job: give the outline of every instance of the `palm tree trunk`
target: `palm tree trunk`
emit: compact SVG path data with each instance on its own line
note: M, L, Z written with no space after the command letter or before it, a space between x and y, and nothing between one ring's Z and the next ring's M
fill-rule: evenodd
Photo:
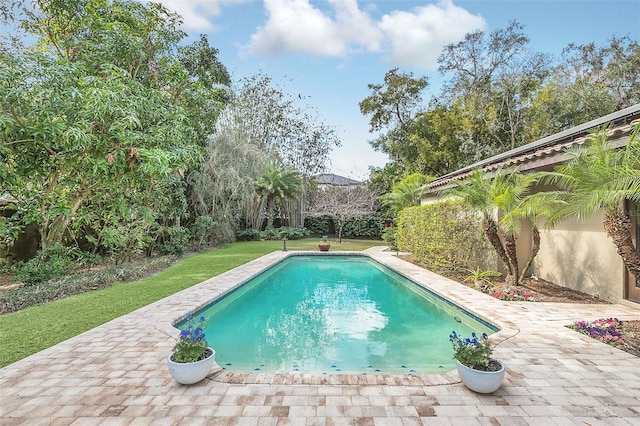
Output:
M512 275L513 273L509 259L506 253L502 242L499 236L497 228L495 221L489 218L485 218L482 223L483 231L486 237L489 241L496 252L508 270L509 275Z
M513 233L508 235L504 235L504 246L506 254L508 258L509 263L510 267L510 275L512 275L514 281L514 285L519 285L519 270L517 256L516 236Z
M539 251L540 247L540 234L539 229L534 224L532 227L532 238L533 242L532 246L532 250L528 260L525 266L521 272L520 280L521 282L524 278L534 259L537 255Z
M640 278L640 256L633 242L631 233L632 225L630 218L622 211L606 211L603 220L603 224L608 236L612 238L613 242L617 248L617 252L622 258L627 270L637 278Z

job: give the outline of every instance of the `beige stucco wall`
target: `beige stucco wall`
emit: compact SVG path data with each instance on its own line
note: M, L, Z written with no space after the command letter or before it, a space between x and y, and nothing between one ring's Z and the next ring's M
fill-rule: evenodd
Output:
M587 294L596 294L603 299L615 303L622 301L624 294L624 265L611 239L607 237L603 227L601 215L594 215L584 223L573 219L563 221L550 230L541 229L541 247L534 263L534 273L539 277L563 286L577 290Z

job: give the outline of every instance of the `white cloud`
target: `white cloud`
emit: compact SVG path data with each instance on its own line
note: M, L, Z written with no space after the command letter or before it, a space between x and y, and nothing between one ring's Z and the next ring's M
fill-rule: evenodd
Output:
M190 31L204 32L212 30L214 27L212 20L216 17L220 15L222 7L245 2L248 0L155 0L141 0L146 2L151 1L162 3L168 9L177 13L184 18L183 30Z
M385 58L394 65L431 69L435 68L437 58L444 45L461 40L467 32L485 28L486 23L482 17L473 15L464 9L453 4L452 0L442 0L438 3L417 7L409 11L394 11L384 15L379 21L373 20L370 14L360 9L357 0L329 0L325 6L332 10L330 14L311 4L310 0L263 0L269 16L267 22L254 33L245 48L254 55L260 56L279 55L289 53L304 53L329 57L343 57L356 51L379 52L384 51Z
M252 53L259 56L289 53L306 53L330 57L340 57L346 55L353 45L365 45L368 49L375 48L379 45L380 33L367 15L358 9L357 0L329 0L335 12L335 19L329 16L306 0L265 0L264 4L269 16L268 21L252 37L246 48Z
M486 22L482 17L473 15L462 8L454 5L451 0L442 0L437 4L432 4L416 8L410 12L395 11L382 17L380 27L384 32L390 46L390 50L387 55L388 60L395 65L406 65L424 69L434 69L437 65L437 58L445 45L459 41L468 33L475 30L485 28Z

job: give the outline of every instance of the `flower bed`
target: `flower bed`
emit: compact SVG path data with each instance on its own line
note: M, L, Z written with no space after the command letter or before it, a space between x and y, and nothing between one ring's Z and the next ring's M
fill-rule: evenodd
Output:
M491 294L492 296L501 300L512 301L535 301L535 297L531 293L518 291L519 290L513 290L506 288L507 289L493 291Z
M571 329L587 335L602 342L615 346L620 346L625 345L625 341L621 334L622 326L622 322L616 318L603 318L593 321L578 321L567 327Z

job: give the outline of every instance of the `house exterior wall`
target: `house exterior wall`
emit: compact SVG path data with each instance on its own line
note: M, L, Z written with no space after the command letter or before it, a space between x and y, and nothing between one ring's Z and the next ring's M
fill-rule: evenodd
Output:
M534 274L541 278L555 283L587 294L596 295L603 299L613 303L618 303L624 300L624 265L611 239L607 237L603 227L601 214L594 214L585 223L574 219L566 220L557 224L552 230L546 230L541 227L541 245L540 250L534 262Z

